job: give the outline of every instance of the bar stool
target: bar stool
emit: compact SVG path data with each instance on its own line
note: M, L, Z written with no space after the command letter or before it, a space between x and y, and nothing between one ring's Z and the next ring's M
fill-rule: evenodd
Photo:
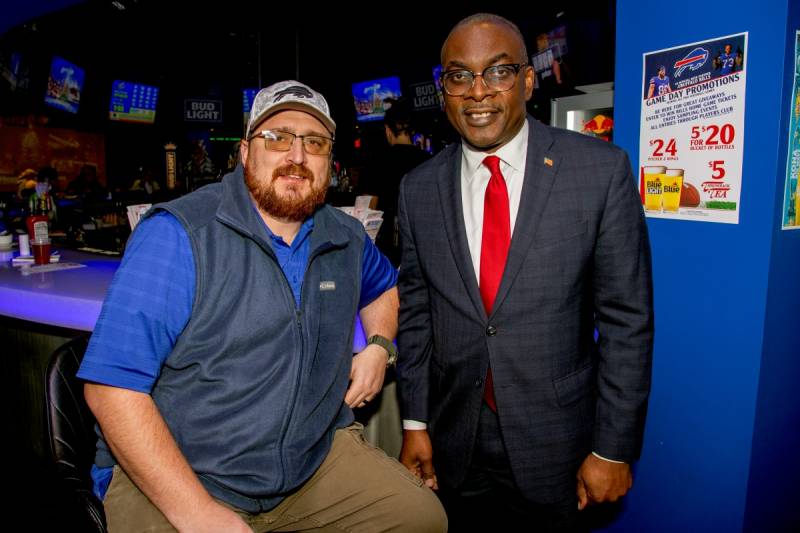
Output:
M106 522L102 503L95 497L90 472L94 459L97 436L94 430L95 420L85 401L83 394L83 384L76 375L88 343L89 335L84 334L66 343L54 351L50 359L45 377L46 410L48 447L55 474L60 486L58 492L63 498L59 505L65 512L64 520L68 530L106 533Z

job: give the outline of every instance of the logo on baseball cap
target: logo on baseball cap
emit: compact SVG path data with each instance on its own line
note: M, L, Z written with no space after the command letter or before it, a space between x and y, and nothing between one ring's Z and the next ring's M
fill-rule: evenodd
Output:
M249 139L255 127L262 121L273 114L283 110L296 110L308 113L320 120L333 135L337 126L330 115L329 107L323 96L306 85L295 80L288 80L276 83L259 91L254 100L244 139Z

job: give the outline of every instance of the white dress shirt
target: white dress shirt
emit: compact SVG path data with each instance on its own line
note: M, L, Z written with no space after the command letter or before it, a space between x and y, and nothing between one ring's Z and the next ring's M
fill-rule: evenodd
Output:
M491 154L501 158L500 169L505 179L509 197L510 233L512 237L519 208L526 159L529 127L526 119L520 130L512 139L493 154L477 150L462 140L462 153L460 178L463 213L468 245L476 278L480 284L480 264L485 194L491 175L489 168L482 161ZM427 429L427 423L414 420L403 420L403 429L414 430Z
M487 156L494 155L500 158L500 169L505 181L509 196L510 233L513 237L516 218L518 213L526 163L529 127L526 120L519 132L506 144L492 154L477 150L462 141L461 182L461 192L465 226L468 245L476 278L480 283L480 264L485 194L491 176L490 169L482 163Z

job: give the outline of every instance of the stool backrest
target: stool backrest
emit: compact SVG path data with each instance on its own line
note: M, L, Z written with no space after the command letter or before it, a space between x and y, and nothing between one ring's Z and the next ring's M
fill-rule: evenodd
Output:
M62 506L71 516L64 518L75 523L76 530L106 532L106 526L102 503L93 495L93 484L90 472L94 459L97 436L94 429L95 420L85 401L83 393L83 383L76 375L88 343L88 333L71 340L53 352L49 362L45 378L45 387L49 448L53 466L60 483L65 501Z

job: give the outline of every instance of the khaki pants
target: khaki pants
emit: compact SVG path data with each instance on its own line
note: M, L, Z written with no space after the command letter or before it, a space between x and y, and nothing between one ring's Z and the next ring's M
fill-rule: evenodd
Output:
M398 462L388 457L384 452L365 441L360 423L336 432L330 452L320 467L308 481L271 511L259 514L252 514L233 508L255 532L277 531L356 532L445 532L447 528L446 516L436 496ZM117 466L104 501L109 533L170 532L176 531L163 515Z

